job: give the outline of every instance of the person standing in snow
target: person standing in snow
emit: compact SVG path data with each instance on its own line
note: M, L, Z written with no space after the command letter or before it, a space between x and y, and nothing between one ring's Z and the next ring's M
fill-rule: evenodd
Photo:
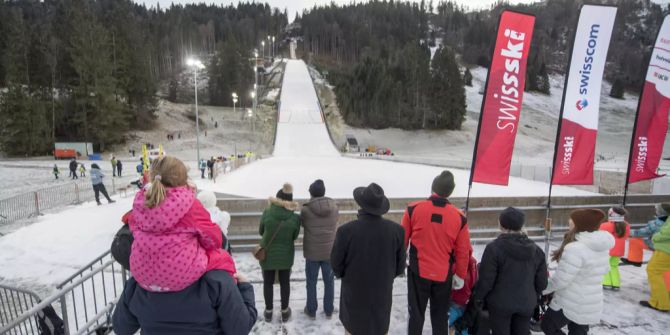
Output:
M341 292L339 318L348 334L386 334L389 329L394 279L405 272L406 257L404 243L404 229L397 223L383 218L390 208L389 201L379 185L373 183L366 187L358 187L353 192L354 199L359 206L358 219L340 226L337 231L331 255L331 264L336 277L341 278Z
M53 171L52 171L56 180L58 180L58 177L60 173L58 168L56 164L54 164Z
M471 298L474 287L478 279L478 273L477 260L472 254L473 251L471 246L467 275L464 279L465 281L463 288L456 290L452 290L451 297L451 304L449 310L449 327L455 330L454 335L461 335L476 334L474 325L467 325L463 322L456 323L457 321L463 318Z
M644 249L654 251L654 244L652 238L653 235L659 232L666 223L670 212L670 203L660 203L655 205L655 218L647 223L645 227L636 229L630 231L629 249L627 258L621 258L622 264L633 265L639 267L642 265Z
M203 159L201 159L199 163L199 168L201 172L201 179L204 179L205 177L205 170L207 166L206 161Z
M118 177L121 177L122 175L122 168L123 166L121 160L117 160L116 165L117 173Z
M230 244L227 237L228 233L228 228L231 221L231 217L229 213L225 211L221 211L217 206L217 200L215 195L213 191L203 190L198 193L197 197L204 207L210 214L210 217L213 223L217 224L220 228L223 234L222 248L230 253Z
M542 319L541 328L544 333L550 335L564 334L561 329L567 325L570 335L581 334L587 334L589 330L589 325L599 323L603 306L603 297L602 278L609 270L609 251L615 244L614 237L608 232L599 230L600 225L606 217L603 211L596 209L578 209L570 213L569 230L565 235L562 244L552 255L552 260L558 262L558 266L549 280L548 285L543 294L548 295L553 293L553 298L546 313Z
M115 156L112 156L111 161L110 160L111 164L113 173L113 177L116 177L116 167L117 162Z
M91 166L90 174L96 201L98 205L102 205L99 198L99 195L101 192L110 204L116 202L110 198L106 190L105 186L103 182L104 175L97 164L93 163Z
M404 230L404 246L409 249L409 264L407 280L408 288L408 307L409 311L408 334L422 334L426 308L429 301L433 334L444 334L448 332L448 315L452 286L456 291L463 287L469 262L470 238L465 216L447 200L455 188L453 173L445 170L433 180L431 187L431 195L428 199L409 204L402 219L402 226Z
M80 164L80 169L79 167L80 173L80 177L85 177L86 175L86 169L84 164Z
M650 296L649 300L639 302L641 306L647 307L662 312L670 312L670 225L666 224L660 231L653 236L653 241L655 250L647 266L648 279L650 290Z
M630 234L630 226L625 220L626 210L622 207L613 207L608 210L608 221L600 225L600 230L609 232L615 239L615 245L610 251L610 271L604 276L602 284L604 288L618 291L620 288L620 277L619 268L620 258L624 255L626 242Z
M323 180L319 179L310 185L309 190L311 199L303 205L300 216L301 222L304 228L303 247L303 252L305 259L305 265L307 300L304 312L310 319L315 320L318 305L317 298L317 280L320 269L324 285L323 309L327 318L331 318L334 310L334 276L330 261L330 256L336 233L339 211L336 201L325 196L325 186Z
M205 163L207 164L208 176L209 180L213 179L213 173L214 161L215 163L214 157L212 157Z
M525 219L524 213L515 208L509 207L502 211L499 217L499 224L502 234L486 246L479 268L479 279L475 288L475 294L476 303L489 313L489 323L494 335L530 334L530 320L543 291L547 286L548 275L545 254L522 230Z
M295 255L295 241L299 235L300 227L299 215L293 213L299 209L299 204L293 201L293 187L287 183L277 192L276 196L269 199L270 205L262 214L258 233L262 236L260 245L266 250L266 258L259 263L262 269L265 307L264 316L265 322L271 322L273 314L273 286L278 276L280 286L281 306L281 320L286 323L290 318L292 312L289 306L290 292L290 277Z
M76 161L77 160L73 158L70 162L69 164L70 176L73 179L78 179L78 177L76 171L78 165Z

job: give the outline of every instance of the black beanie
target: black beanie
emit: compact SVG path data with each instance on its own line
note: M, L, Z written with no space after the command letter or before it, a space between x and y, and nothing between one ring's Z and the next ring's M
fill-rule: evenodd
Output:
M325 187L324 182L320 179L318 179L312 183L309 188L309 192L312 198L324 197L325 193Z
M505 229L513 231L517 231L521 230L524 224L525 218L525 214L521 211L513 207L509 207L502 211L499 217L499 221L501 226Z
M454 176L450 171L446 170L441 173L441 174L434 178L432 185L432 192L442 197L449 197L452 193L455 187Z
M287 201L293 201L293 192L292 185L288 183L285 183L282 188L277 192L276 197L276 198Z

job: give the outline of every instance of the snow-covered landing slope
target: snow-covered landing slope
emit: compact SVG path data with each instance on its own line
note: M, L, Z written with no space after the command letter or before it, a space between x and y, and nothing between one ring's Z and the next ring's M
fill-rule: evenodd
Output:
M342 157L332 143L319 108L319 104L308 69L302 60L289 60L286 67L282 89L281 102L274 157L256 162L217 179L217 184L213 185L208 181L197 181L199 189L211 189L220 193L255 198L263 198L275 194L285 181L294 184L295 198L309 198L308 187L316 179L324 179L328 196L336 198L351 198L353 188L375 182L382 186L389 197L423 197L429 195L432 179L441 172L444 168L424 165ZM515 178L511 178L509 187L486 185L475 185L471 196L545 196L549 190L547 184ZM452 170L456 178L457 187L453 196L466 196L467 190L468 170ZM564 187L555 187L555 195L593 195L591 193Z
M281 96L281 101L274 154L274 156L279 157L320 156L335 157L340 155L333 145L328 134L319 106L319 102L305 63L301 60L288 60L286 65Z

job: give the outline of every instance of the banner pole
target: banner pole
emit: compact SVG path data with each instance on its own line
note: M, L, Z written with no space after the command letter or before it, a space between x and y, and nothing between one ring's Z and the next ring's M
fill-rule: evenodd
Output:
M486 80L484 85L484 89L479 118L474 147L472 158L471 166L468 185L468 189L464 211L467 219L467 214L469 209L470 195L472 187L474 170L476 166L476 161L482 122L483 118L484 110L486 103L487 94L489 81L491 70L491 66L496 48L497 39L494 39L493 46L490 51L490 62L487 71L487 75ZM503 10L500 14L497 22L496 29L494 36L498 36L502 15L505 11Z
M645 76L641 84L640 94L638 99L638 103L637 107L633 126L633 130L631 136L627 166L627 170L625 180L624 191L622 201L622 206L626 206L629 187L629 181L631 170L633 158L632 156L637 132L637 128L639 117L642 99L644 95L646 83L646 79L649 72L649 67L651 63L651 58L653 54L656 47L656 43L661 32L662 27L664 22L667 15L666 15L657 32L656 36L654 40L654 46L648 56L645 63L646 64L647 72L645 72Z
M552 230L551 213L551 204L553 185L553 180L555 172L555 165L558 152L558 148L561 131L563 120L563 115L570 71L572 59L572 55L574 51L574 47L579 20L581 16L582 7L580 7L580 14L573 31L572 40L570 51L568 54L568 64L566 69L561 103L559 111L558 123L555 140L554 151L549 179L549 186L546 210L546 215L544 224L545 246L544 251L547 258L549 257L549 250Z

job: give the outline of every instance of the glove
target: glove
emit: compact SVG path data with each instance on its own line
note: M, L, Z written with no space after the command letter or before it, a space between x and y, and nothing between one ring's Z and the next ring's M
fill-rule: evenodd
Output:
M452 284L452 289L455 290L459 290L463 288L465 283L464 284L464 279L460 278L458 275L454 275L453 277Z

